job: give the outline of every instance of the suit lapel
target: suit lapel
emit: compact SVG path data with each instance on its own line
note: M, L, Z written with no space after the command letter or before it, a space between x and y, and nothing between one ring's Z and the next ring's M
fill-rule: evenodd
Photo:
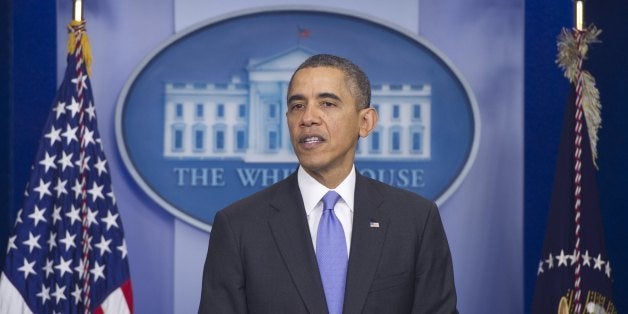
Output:
M322 285L306 217L301 194L298 188L296 172L279 186L271 202L271 206L276 210L269 220L269 225L277 246L294 283L302 299L310 313L326 313L327 309Z
M344 313L360 313L362 309L378 266L388 224L388 217L380 208L383 199L380 193L375 189L371 188L370 183L366 178L358 174L356 179L354 216L351 245L344 304Z

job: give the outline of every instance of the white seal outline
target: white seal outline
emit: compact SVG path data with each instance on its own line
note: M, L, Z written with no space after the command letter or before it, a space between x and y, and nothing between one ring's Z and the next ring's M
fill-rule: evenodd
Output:
M123 128L122 121L125 102L129 92L138 77L156 56L167 48L181 39L205 27L227 20L256 14L286 12L323 13L364 20L392 30L413 40L428 49L444 63L454 75L462 86L470 103L474 126L474 132L472 144L464 166L444 192L440 194L434 202L440 207L459 187L463 182L475 161L479 148L481 129L480 125L481 121L479 108L475 97L467 81L444 53L439 50L425 39L400 26L382 19L362 13L358 13L343 9L317 6L268 6L257 8L240 10L225 14L196 23L174 34L145 57L133 71L125 83L116 103L115 118L115 135L119 153L127 170L142 190L154 201L173 216L204 231L211 232L212 225L204 222L184 212L173 205L152 189L137 170L126 149L126 143L123 136Z

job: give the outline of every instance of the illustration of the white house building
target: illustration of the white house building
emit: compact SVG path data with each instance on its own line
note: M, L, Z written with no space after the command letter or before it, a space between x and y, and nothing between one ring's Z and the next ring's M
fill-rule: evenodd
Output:
M297 162L290 143L285 114L287 109L286 98L288 82L292 74L299 64L314 53L302 47L297 47L286 52L264 59L250 59L247 67L248 77L246 81L234 76L228 83L185 82L169 82L165 83L164 157L182 159L235 159L247 162ZM366 138L360 139L356 156L357 160L423 160L430 159L431 85L389 84L372 84L372 104L379 113L378 127Z

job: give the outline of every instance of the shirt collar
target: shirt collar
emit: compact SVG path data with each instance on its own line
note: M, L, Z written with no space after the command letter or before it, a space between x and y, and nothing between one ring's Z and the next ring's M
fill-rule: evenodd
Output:
M298 184L301 192L306 213L308 216L313 211L322 198L330 189L320 183L306 172L303 167L299 166L298 173ZM347 177L333 190L338 193L349 208L351 212L353 212L354 204L354 197L356 178L355 166L353 166Z

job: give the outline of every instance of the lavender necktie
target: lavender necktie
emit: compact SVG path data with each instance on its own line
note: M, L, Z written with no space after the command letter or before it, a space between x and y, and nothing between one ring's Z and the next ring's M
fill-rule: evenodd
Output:
M334 209L336 202L340 199L340 195L334 191L329 191L323 198L323 213L319 223L316 244L316 254L328 308L330 314L341 314L343 307L348 259L346 243L344 232L342 225L335 214Z

